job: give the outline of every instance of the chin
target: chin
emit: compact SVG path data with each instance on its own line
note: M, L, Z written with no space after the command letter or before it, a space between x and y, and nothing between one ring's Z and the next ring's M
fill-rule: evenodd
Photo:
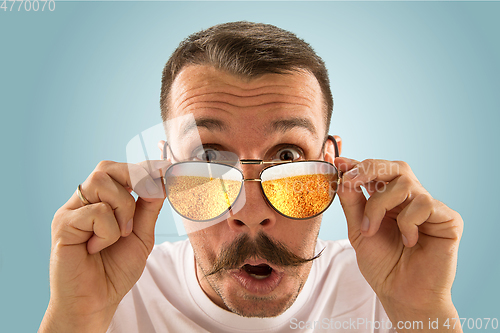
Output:
M280 315L286 311L293 303L295 301L295 297L287 300L282 300L278 302L267 300L255 300L249 301L248 300L249 304L237 304L233 307L227 307L230 311L244 317L255 317L262 318L275 317Z
M231 271L224 274L223 288L216 290L229 311L245 317L259 317L261 318L278 316L285 312L294 302L303 286L302 282L284 274L281 276L273 276L263 279L256 279L252 277L244 276L245 272Z
M285 295L280 295L280 297L273 296L267 297L263 296L245 295L242 297L234 296L224 297L223 300L228 309L232 312L245 317L260 317L258 318L274 317L278 316L285 312L294 302L297 296L296 294L289 294Z

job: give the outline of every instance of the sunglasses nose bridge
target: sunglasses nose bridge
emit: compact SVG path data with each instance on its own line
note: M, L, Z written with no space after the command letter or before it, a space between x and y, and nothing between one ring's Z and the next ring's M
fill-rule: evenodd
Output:
M254 182L259 182L260 180L260 174L262 170L263 165L263 161L261 160L240 160L240 169L243 175L243 182L247 181Z
M246 159L248 160L240 160L240 165L243 177L242 184L246 184L247 186L251 184L256 184L246 188L247 194L251 196L254 191L258 191L254 194L265 197L265 194L262 189L262 185L261 175L263 170L264 164L263 160ZM258 190L256 187L254 186L258 186Z

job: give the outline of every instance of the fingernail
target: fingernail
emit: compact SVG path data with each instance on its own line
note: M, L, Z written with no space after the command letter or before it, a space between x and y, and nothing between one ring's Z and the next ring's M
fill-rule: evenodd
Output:
M146 187L146 189L149 194L149 195L153 195L159 192L160 189L159 188L155 183L154 181L150 179L146 179L145 185Z
M344 172L344 177L346 177L350 179L354 179L359 173L359 169L356 167L354 168L349 171L345 173Z
M368 231L370 223L368 218L365 216L364 216L362 221L361 224L361 231L365 232Z
M126 228L126 234L128 234L132 231L133 225L133 219L132 219L127 223Z
M404 234L402 234L402 240L404 245L407 246L408 246L408 241Z

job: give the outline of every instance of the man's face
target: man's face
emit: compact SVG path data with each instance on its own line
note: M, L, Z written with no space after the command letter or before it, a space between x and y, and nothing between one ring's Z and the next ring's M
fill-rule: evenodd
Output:
M210 66L191 65L184 68L175 80L171 90L169 118L190 114L194 116L204 149L234 152L240 159L324 159L333 163L332 149L321 150L325 132L324 109L320 86L312 74L305 72L295 72L291 74L267 74L251 80L245 80L217 70ZM269 317L281 314L293 303L307 279L312 263L308 262L299 266L282 266L274 264L261 257L248 257L237 269L225 269L209 276L204 275L213 270L214 263L227 248L245 234L251 242L263 234L274 242L279 243L292 253L303 258L313 257L321 220L320 216L307 220L293 220L278 214L265 201L258 182L245 182L246 201L242 209L224 221L188 234L195 254L198 281L204 291L217 305L243 316ZM261 165L243 165L242 170L246 179L259 177ZM189 148L190 136L186 135L182 144ZM185 221L187 231L194 222ZM200 155L199 150L189 154ZM191 147L194 151L200 147Z

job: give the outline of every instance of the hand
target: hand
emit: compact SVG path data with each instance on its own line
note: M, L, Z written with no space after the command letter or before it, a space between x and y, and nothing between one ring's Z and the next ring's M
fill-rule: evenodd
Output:
M379 297L394 325L399 320L424 320L425 324L429 318L457 316L456 311L451 300L451 289L456 270L458 247L463 228L463 221L459 214L431 196L422 186L406 163L380 160L367 160L360 162L345 158L336 158L335 163L341 172L345 172L338 193L347 220L349 240L355 250L360 271ZM359 186L365 187L370 196L367 200Z
M106 331L118 304L140 277L145 266L146 260L154 245L154 227L165 197L161 180L161 169L165 170L168 165L166 161L147 161L139 165L102 161L82 185L82 194L92 204L84 205L76 193L56 212L52 224L52 243L50 273L51 299L39 331L93 332ZM136 202L130 192L133 190L140 196Z

